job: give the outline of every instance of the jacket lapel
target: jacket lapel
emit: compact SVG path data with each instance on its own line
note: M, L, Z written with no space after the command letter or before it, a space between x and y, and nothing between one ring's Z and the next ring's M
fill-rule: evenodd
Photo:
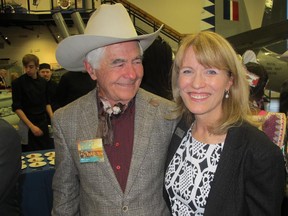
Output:
M177 150L179 146L180 145L183 138L186 134L189 128L189 126L187 123L185 118L181 118L180 122L177 125L173 133L173 135L171 139L170 145L169 145L167 157L165 165L165 172L169 164Z
M89 93L89 100L84 100L88 102L87 103L82 105L81 108L81 113L78 118L78 122L83 122L85 123L81 123L81 128L85 128L85 130L80 130L76 132L79 133L83 133L79 136L91 139L95 139L96 137L97 128L98 122L98 112L97 103L96 90L95 90ZM116 190L117 191L122 195L122 191L117 179L111 166L103 146L104 160L104 162L98 162L97 166L101 169L106 176L106 177L112 184Z
M130 168L125 193L128 194L136 179L137 175L142 163L146 156L149 146L149 141L151 134L151 130L153 130L153 123L156 111L154 110L158 108L154 106L148 102L153 98L144 98L141 89L140 89L136 97L135 112L135 122L134 126L135 128L134 133L133 150Z
M233 190L228 186L231 184L228 184L232 177L236 175L235 172L236 168L240 165L242 157L242 153L245 147L245 134L243 127L234 127L236 128L231 128L228 132L224 146L213 182L212 183L211 188L205 209L205 216L211 215L215 215L215 211L222 209L220 205L222 205L228 190Z

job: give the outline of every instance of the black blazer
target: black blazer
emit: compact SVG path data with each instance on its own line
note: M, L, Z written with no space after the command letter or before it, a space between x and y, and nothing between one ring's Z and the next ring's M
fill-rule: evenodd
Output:
M226 216L243 216L247 215L260 216L281 216L281 205L284 197L285 187L285 168L284 159L281 150L260 130L246 123L240 126L229 129L217 169L212 183L211 188L205 209L204 216L213 216L217 215ZM189 127L182 119L176 128L172 138L168 152L167 160L165 170L173 157ZM164 195L167 203L170 206L168 195L164 189Z

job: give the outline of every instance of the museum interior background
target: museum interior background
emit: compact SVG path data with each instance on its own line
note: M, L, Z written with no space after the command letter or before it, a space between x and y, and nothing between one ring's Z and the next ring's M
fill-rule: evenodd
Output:
M152 32L162 24L166 25L160 36L171 45L175 52L181 39L186 34L206 30L214 31L226 37L234 46L241 56L246 50L251 49L256 53L259 61L268 71L270 80L267 89L267 94L271 98L270 111L277 111L280 86L288 77L288 69L287 38L288 34L287 9L287 0L184 0L180 1L166 0L128 0L107 1L93 0L1 0L0 10L0 69L4 68L10 73L22 74L21 58L28 53L32 53L38 56L41 62L45 62L51 64L55 72L53 78L57 81L65 71L58 64L55 58L55 50L59 42L64 38L70 35L81 34L90 15L102 3L112 3L121 2L128 10L139 34ZM10 118L11 111L9 107L11 101L8 94L1 94L1 115Z

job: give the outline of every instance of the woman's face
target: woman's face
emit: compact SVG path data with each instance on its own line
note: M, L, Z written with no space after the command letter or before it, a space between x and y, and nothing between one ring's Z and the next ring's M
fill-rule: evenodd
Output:
M205 67L198 62L195 56L194 50L191 46L185 53L179 73L178 84L181 96L187 108L194 114L196 118L199 116L208 117L214 119L220 118L222 114L222 100L225 95L225 91L229 90L232 84L232 78L229 77L227 71L216 69L218 68L209 68Z

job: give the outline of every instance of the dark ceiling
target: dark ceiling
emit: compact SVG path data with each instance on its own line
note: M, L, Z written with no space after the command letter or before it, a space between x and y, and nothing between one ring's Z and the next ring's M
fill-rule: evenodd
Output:
M288 38L288 19L277 23L267 25L260 28L241 33L237 35L233 36L227 38L229 42L233 45L237 52L242 55L246 50L251 49L259 49L279 42L280 41L286 41ZM67 10L58 10L50 11L46 14L38 14L16 13L0 13L0 26L2 27L19 26L25 28L30 28L31 25L44 25L48 26L52 25L56 25L54 19L53 21L52 15L57 12L61 12L62 15L68 27L73 25L73 21L71 17L71 14L76 11L75 9ZM82 19L86 24L90 16L93 11L77 10L80 14ZM276 49L280 49L280 54L285 48L287 51L287 46L281 46L277 45ZM281 18L277 17L274 19L278 20ZM277 12L278 16L280 14Z
M49 14L30 14L4 13L0 13L0 26L6 27L13 26L21 26L42 25L55 25L55 23L52 17L53 13ZM67 25L72 25L73 23L71 16L71 14L75 11L71 11L67 12L66 10L66 13L62 13L62 15ZM81 12L80 14L84 23L86 23L88 20L91 12Z

